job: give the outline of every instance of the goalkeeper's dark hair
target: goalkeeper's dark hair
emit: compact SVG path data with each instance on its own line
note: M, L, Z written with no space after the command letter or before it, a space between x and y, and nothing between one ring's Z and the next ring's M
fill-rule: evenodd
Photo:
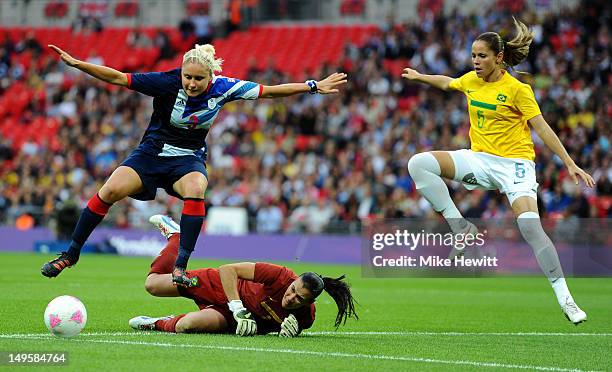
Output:
M321 294L323 290L329 294L333 298L336 303L338 310L335 322L335 327L338 328L341 324L345 324L347 319L351 317L358 319L355 309L355 302L351 292L349 284L345 281L345 274L337 278L323 277L313 272L307 272L300 275L302 281L305 288L313 294L312 301Z
M515 36L511 40L507 41L496 32L486 32L478 36L475 40L480 40L485 42L494 53L496 55L503 51L503 64L508 67L516 66L526 59L529 52L529 47L534 38L534 33L523 23L517 20L513 16L513 21L515 29Z

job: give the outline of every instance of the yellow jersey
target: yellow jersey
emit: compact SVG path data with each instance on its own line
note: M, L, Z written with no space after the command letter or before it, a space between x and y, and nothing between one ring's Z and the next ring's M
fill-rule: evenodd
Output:
M499 81L493 82L486 82L478 77L474 71L467 73L462 76L451 81L448 87L462 92L466 95L470 120L470 126L469 135L471 143L471 149L476 152L483 152L502 157L527 159L532 161L536 158L528 121L541 113L533 92L530 86L521 82L504 70L503 75Z

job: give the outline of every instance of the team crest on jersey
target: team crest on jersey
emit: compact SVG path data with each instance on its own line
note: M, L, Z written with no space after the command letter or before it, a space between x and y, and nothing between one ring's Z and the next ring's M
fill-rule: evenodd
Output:
M212 98L208 100L207 105L208 103L208 108L212 110L213 109L215 108L216 104L216 100L213 98Z
M507 96L502 93L499 93L497 96L497 100L501 102L506 102Z

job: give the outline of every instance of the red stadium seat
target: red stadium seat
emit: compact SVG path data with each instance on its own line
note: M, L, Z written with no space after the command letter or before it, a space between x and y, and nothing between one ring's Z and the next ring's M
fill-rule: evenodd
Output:
M356 16L363 15L365 8L365 0L342 0L340 7L340 14L346 16Z
M90 1L80 2L78 10L79 15L83 16L102 17L106 16L108 13L108 9L109 3L105 2Z
M121 17L130 18L134 17L138 14L139 10L139 6L138 2L134 1L123 1L117 3L115 7L115 17Z
M203 13L204 14L208 14L209 12L210 6L209 1L205 0L201 0L197 1L191 0L192 1L187 1L186 6L186 13L189 15L199 14Z
M391 75L396 76L401 75L402 72L404 68L409 67L410 67L408 59L402 59L394 60L387 59L383 60L383 68L391 74Z
M66 16L70 7L66 1L50 1L45 5L44 10L44 14L46 18L62 18Z

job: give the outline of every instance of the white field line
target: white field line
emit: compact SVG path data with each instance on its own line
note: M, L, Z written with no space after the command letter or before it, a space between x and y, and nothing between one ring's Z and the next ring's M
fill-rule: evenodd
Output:
M367 354L332 352L321 352L305 350L287 349L273 349L249 347L179 344L136 341L107 340L79 339L77 338L72 341L88 343L99 343L129 345L160 347L166 348L171 347L184 349L188 348L212 350L221 350L245 352L272 353L280 353L324 357L334 357L379 360L414 362L450 365L465 365L477 367L490 368L522 369L544 371L571 372L581 372L584 370L530 365L507 364L494 362L464 361L466 360L447 360L406 356L399 356ZM30 340L41 340L40 336L32 337L23 336L19 337L4 337L7 336L18 336L16 335L0 335L0 338L8 338Z
M307 331L302 334L315 336L319 335L360 336L453 336L457 337L464 336L497 336L520 337L612 337L612 333L582 333L548 332L434 332L416 331L412 332L374 331L315 331L311 332ZM158 336L175 336L175 333L130 331L128 332L85 332L80 334L79 337L98 336L149 336L153 335ZM50 333L4 334L0 334L0 338L39 337L54 337Z
M305 332L305 334L314 335L372 335L395 336L506 336L515 337L534 336L538 337L543 336L586 336L611 337L612 333L588 333L542 332L428 332L422 331L404 332L367 331L348 331L344 332L324 331L320 331L318 332Z

